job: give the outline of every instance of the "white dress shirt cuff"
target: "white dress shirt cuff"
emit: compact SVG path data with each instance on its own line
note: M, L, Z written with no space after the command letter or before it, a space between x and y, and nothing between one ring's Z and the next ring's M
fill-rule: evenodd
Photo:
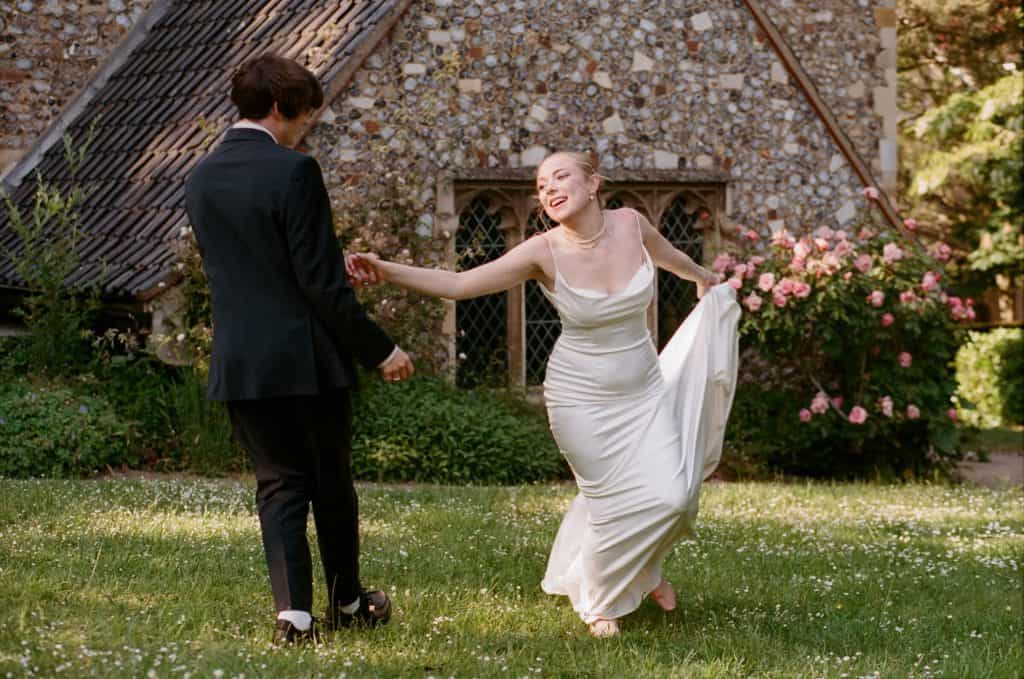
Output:
M393 350L387 358L378 365L378 369L382 367L388 363L401 351L400 347L396 344Z

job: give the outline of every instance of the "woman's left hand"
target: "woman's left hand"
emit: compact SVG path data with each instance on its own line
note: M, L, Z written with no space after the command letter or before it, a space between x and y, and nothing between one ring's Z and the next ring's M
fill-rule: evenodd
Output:
M712 287L720 282L720 275L710 272L705 272L703 279L696 282L698 299L702 299L708 288Z

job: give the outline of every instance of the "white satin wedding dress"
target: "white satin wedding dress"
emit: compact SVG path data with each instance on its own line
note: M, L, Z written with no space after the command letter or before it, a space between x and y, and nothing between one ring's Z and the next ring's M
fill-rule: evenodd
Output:
M701 484L719 463L726 421L731 407L737 374L739 309L733 289L724 283L709 289L658 357L647 326L646 311L654 295L655 266L644 248L644 263L623 291L611 294L570 287L556 266L554 290L540 286L561 317L562 331L548 362L544 391L552 433L573 471L580 490L563 519L552 549L542 587L546 593L567 595L584 622L619 618L635 610L661 580L662 562L674 543L694 526Z

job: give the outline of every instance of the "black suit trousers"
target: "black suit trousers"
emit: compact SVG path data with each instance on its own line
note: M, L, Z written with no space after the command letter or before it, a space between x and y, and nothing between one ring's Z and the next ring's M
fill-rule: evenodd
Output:
M326 578L329 606L354 602L360 593L359 564L358 504L351 473L351 401L348 389L337 389L316 395L228 401L227 406L235 436L249 454L254 466L257 483L256 501L276 609L312 611L313 596L311 556L306 534L308 511L312 504L321 560Z

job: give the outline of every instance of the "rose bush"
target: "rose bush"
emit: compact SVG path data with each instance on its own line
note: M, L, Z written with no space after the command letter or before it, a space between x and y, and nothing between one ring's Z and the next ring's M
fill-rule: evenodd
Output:
M917 223L907 222L899 232L883 224L875 210L869 210L847 232L822 227L800 238L782 230L758 248L756 238L740 239L755 246L748 251L721 254L713 265L735 289L745 312L740 328L744 359L729 436L732 447L753 463L778 471L829 476L920 474L958 454L958 432L951 400L956 384L951 365L962 333L956 322L974 318L973 301L955 296L941 287L950 248L939 242L927 247L917 239ZM869 202L877 199L877 191L864 191Z

